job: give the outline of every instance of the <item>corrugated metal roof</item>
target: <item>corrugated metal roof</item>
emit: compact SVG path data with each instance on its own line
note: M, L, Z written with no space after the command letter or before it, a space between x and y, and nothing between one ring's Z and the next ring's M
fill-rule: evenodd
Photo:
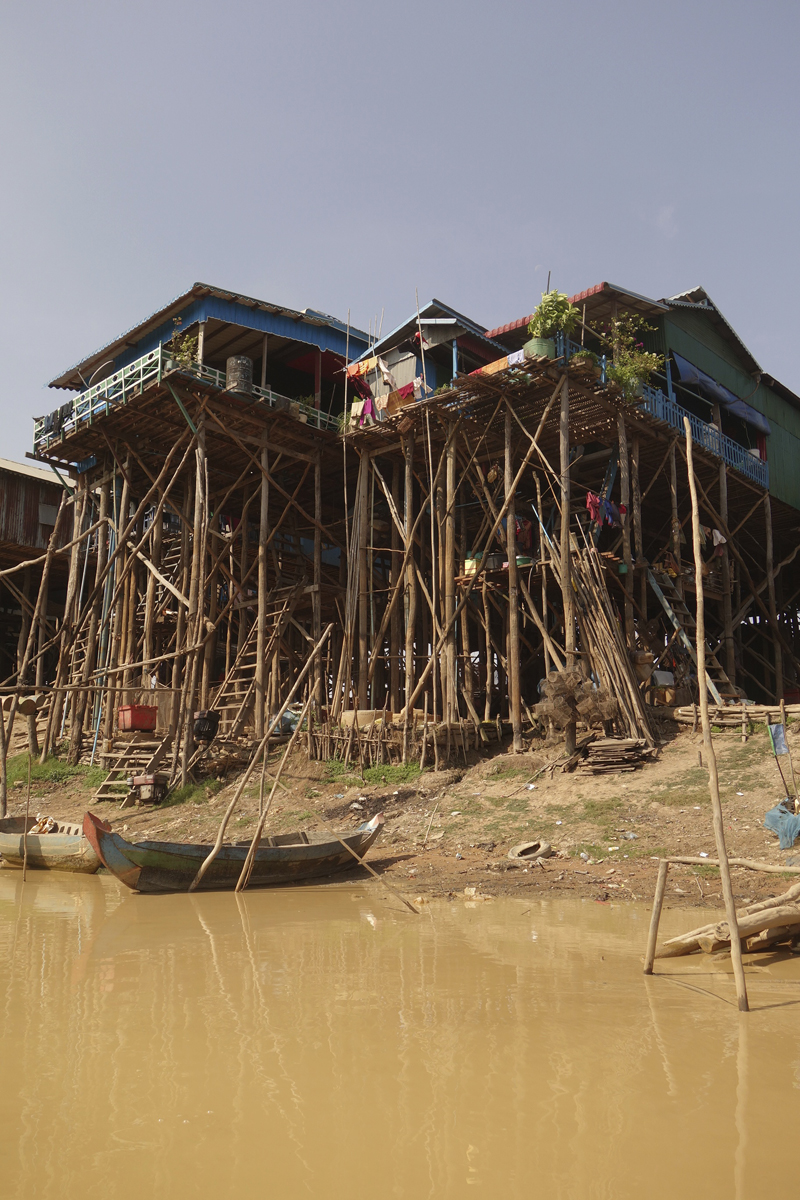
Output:
M604 281L569 297L570 302L577 306L591 298L607 292L634 302L634 307L644 307L660 311L668 311L668 305L663 301L658 301ZM526 316L486 332L486 337L492 339L522 329L528 325L534 313L532 313Z
M478 324L449 306L434 298L420 307L419 318L423 325L426 319L434 320L438 316L450 317L460 325L464 331L469 333L481 342L487 344L501 353L506 349L498 344L494 344L491 337L483 326ZM400 341L416 332L418 318L415 312L411 317L402 322L379 341L365 350L361 357L366 357L389 350Z
M721 325L723 334L728 340L732 340L736 346L747 358L751 367L751 373L756 374L762 373L762 368L737 333L714 303L704 288L698 286L668 298L663 302L672 307L680 307L706 313L717 319Z
M43 468L0 458L0 471L8 472L33 478L50 485L61 486L54 472Z
M56 388L74 388L81 385L80 376L87 380L91 373L109 359L113 359L136 343L150 331L177 315L193 301L210 296L251 309L282 315L298 322L333 329L345 335L347 325L337 318L313 309L297 310L198 282L189 289L173 299L169 303L94 352L76 363L50 382L48 386ZM365 342L368 335L363 331L351 326L350 331L351 336Z

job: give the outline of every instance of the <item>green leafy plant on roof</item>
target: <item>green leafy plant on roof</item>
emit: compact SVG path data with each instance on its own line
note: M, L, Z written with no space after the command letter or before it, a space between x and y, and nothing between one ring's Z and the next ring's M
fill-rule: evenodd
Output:
M552 338L557 331L569 334L573 331L580 317L579 309L571 304L566 294L555 291L542 294L542 299L532 316L528 326L528 332L532 338Z
M642 335L647 332L655 332L655 327L628 314L611 321L602 327L595 327L595 332L612 357L612 361L606 370L607 379L620 387L624 399L629 403L635 401L641 393L642 386L648 382L652 373L664 369L664 356L645 349Z
M188 367L197 359L199 336L192 336L182 330L182 320L179 316L173 319L173 335L170 343L171 357L182 367Z

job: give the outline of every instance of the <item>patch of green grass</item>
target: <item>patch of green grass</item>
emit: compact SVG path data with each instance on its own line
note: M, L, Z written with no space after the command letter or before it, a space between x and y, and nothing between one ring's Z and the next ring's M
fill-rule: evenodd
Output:
M660 804L671 807L686 808L691 808L710 804L710 795L707 785L704 789L688 790L680 792L670 792L665 795L658 795L656 798Z
M692 872L705 878L719 878L719 867L711 865L701 864L692 865Z
M523 777L530 778L532 774L535 774L535 769L529 764L525 766L498 766L491 768L487 772L487 781L504 780L514 778Z
M419 763L409 762L405 764L386 764L365 768L364 775L365 782L373 784L390 784L409 783L419 778L420 774Z
M333 759L326 764L327 769L326 782L333 784L338 784L343 788L352 786L356 786L361 782L359 774L353 770L352 763L346 769L343 761Z
M584 803L583 817L587 819L599 823L615 815L616 813L623 805L621 798L615 796L602 800L589 800Z
M187 803L200 804L205 803L221 790L223 784L218 779L206 782L196 783L189 783L184 787L178 788L172 791L160 807L165 808Z
M43 765L35 756L31 761L31 782L64 783L71 779L82 779L88 787L98 787L109 773L102 766L96 765L77 764L73 766L54 756L49 756ZM9 787L18 781L27 783L28 773L28 753L22 753L9 758L7 762L7 775Z
M631 842L624 841L621 845L625 847L624 852L628 855L629 859L639 859L655 857L662 858L668 857L670 852L664 847L653 847L642 845L641 840Z

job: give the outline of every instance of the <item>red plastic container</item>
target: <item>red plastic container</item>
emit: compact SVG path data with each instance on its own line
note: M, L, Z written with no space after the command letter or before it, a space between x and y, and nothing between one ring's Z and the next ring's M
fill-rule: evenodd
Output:
M157 722L157 706L128 705L118 707L117 722L119 731L123 732L136 731L155 731Z

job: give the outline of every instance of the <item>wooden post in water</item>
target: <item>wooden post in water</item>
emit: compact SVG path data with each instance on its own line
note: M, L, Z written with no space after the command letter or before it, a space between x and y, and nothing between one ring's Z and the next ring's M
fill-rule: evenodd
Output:
M648 937L643 974L652 975L655 956L658 932L665 891L667 876L670 863L665 859L660 859Z
M724 899L730 935L731 957L740 1011L749 1011L735 903L733 895L725 840L716 757L711 736L707 688L701 684L699 692L703 738L707 760L714 829ZM687 466L692 508L693 543L697 608L696 617L696 645L698 676L699 681L705 680L706 657L704 609L704 594L700 540L700 521L696 482L693 467L692 440L689 418L685 416Z

